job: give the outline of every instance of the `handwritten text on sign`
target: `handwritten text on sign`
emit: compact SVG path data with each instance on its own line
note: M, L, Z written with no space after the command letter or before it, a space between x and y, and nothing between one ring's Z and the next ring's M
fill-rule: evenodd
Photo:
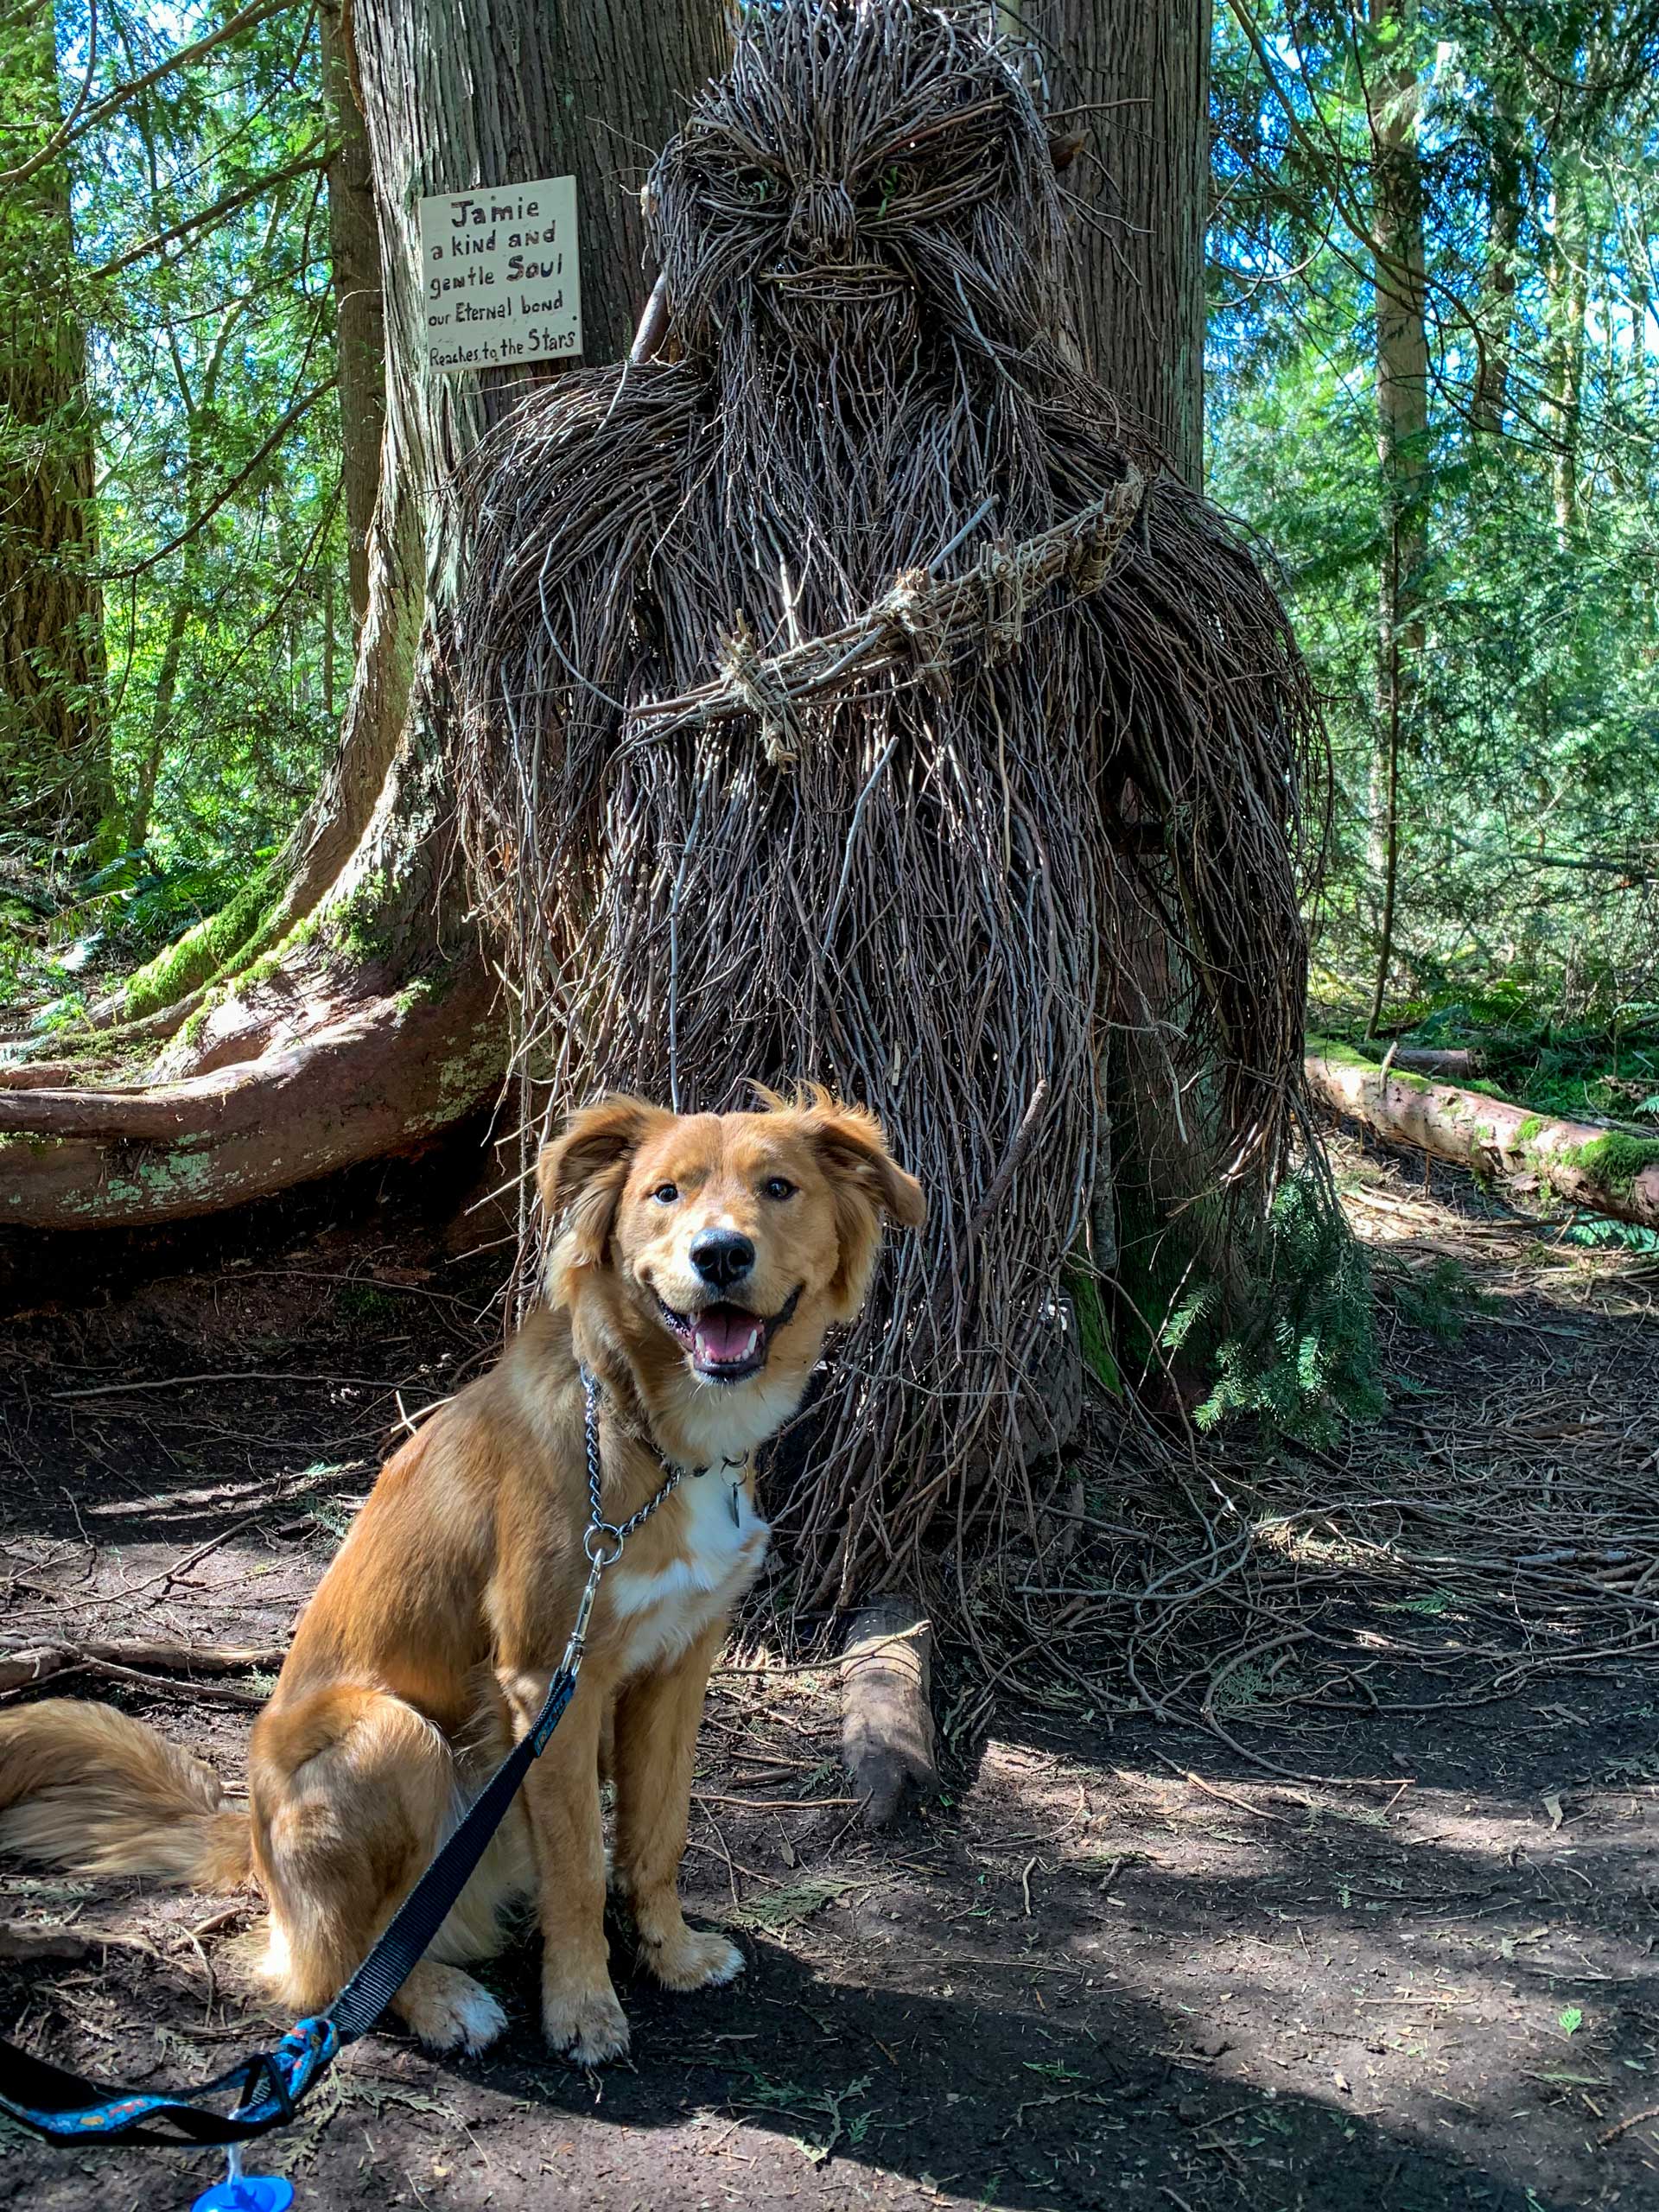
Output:
M423 327L427 360L434 369L455 372L578 354L582 335L575 178L564 177L467 193L424 197L420 200Z

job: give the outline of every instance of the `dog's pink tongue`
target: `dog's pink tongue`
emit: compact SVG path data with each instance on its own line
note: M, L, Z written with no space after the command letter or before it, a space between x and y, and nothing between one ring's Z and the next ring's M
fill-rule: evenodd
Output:
M738 1364L753 1357L760 1345L764 1326L760 1319L734 1307L715 1307L697 1317L695 1325L695 1348L696 1358L708 1364Z

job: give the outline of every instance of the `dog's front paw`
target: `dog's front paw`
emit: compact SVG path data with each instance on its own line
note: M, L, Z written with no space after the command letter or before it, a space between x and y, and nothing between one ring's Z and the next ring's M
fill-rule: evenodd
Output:
M423 2045L437 2051L460 2050L474 2055L487 2048L506 2027L506 2017L498 2001L471 1976L457 1967L426 1960L416 1965L392 2005Z
M626 2056L631 2035L626 2016L613 1990L607 1985L602 1987L544 1993L543 2012L543 2034L550 2046L580 2067L598 2066Z
M696 1932L686 1928L677 1937L661 1943L642 1943L640 1955L642 1966L666 1987L682 1993L728 1983L745 1970L747 1961L735 1943L715 1932Z

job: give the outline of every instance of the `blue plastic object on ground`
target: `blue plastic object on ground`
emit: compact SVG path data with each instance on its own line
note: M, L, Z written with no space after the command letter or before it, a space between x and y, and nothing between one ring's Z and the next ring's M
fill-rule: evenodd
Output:
M293 2184L284 2177L266 2176L238 2176L213 2185L196 2199L191 2212L286 2212L294 2202Z

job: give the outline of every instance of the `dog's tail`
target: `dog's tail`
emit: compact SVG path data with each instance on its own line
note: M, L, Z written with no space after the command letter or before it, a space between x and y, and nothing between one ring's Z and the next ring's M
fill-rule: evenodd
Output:
M234 1887L249 1878L252 1864L248 1808L228 1806L220 1783L207 1766L141 1722L105 1704L54 1699L0 1714L0 1846L35 1860L97 1874L139 1874L204 1891Z

